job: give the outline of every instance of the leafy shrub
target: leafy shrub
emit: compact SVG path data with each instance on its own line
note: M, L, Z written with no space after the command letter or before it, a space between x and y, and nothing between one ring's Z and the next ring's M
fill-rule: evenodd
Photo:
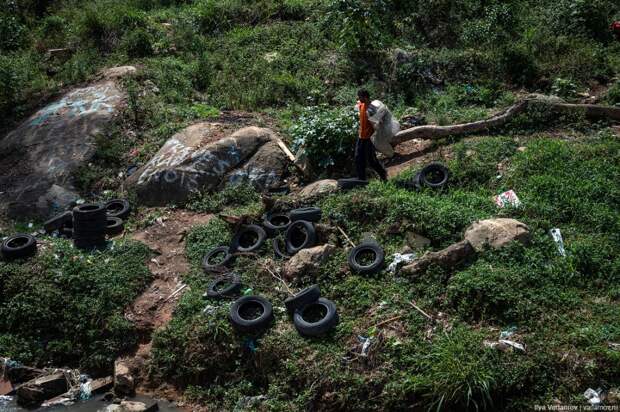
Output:
M617 81L609 88L605 96L606 101L610 104L615 105L619 105L620 103L620 81Z
M614 9L617 10L617 4L610 0L561 0L552 7L548 8L547 24L552 27L555 33L560 33L570 36L580 35L587 36L600 41L610 39L609 25L610 19Z
M353 145L357 135L356 114L353 109L328 108L324 106L306 108L289 132L293 139L292 147L295 152L303 148L310 164L314 170L339 169L345 168L352 158L353 152Z
M27 28L23 23L18 12L18 6L16 0L0 0L0 51L7 51L17 49L24 45L27 35Z
M577 92L577 87L571 80L567 79L560 78L556 78L553 83L551 90L556 95L565 98L572 98L576 96Z
M12 115L18 117L22 114L24 107L32 93L44 90L48 85L40 64L40 57L34 53L27 52L20 54L0 54L0 119L6 118Z
M123 318L124 307L145 287L151 276L144 262L149 255L148 248L138 243L116 243L114 250L99 253L95 256L75 250L68 240L53 240L53 247L27 262L0 263L0 342L0 351L5 355L25 363L79 366L92 370L109 370L116 356L136 342L135 331L132 324Z
M506 74L508 80L515 85L524 86L532 86L539 77L539 69L536 62L530 53L516 46L506 46L500 53L500 72Z
M59 77L62 81L68 84L77 83L85 81L92 75L94 74L100 61L100 57L96 50L88 50L79 50L74 53L68 61L63 64L60 70Z
M65 44L67 34L66 30L68 23L65 18L57 15L51 15L44 18L41 24L39 38L40 38L39 42L46 48L63 47Z
M133 58L146 57L153 54L153 37L147 30L140 28L132 31L123 37L123 47L126 51L128 56Z
M236 185L227 185L224 189L214 193L204 192L197 193L188 203L187 208L191 210L203 212L218 212L229 206L241 207L260 200L260 196L251 184L238 184Z

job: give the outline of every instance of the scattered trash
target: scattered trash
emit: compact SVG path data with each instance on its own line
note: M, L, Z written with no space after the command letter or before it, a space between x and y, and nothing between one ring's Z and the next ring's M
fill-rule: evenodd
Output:
M517 331L517 327L515 326L511 326L506 330L501 332L499 338L500 340L509 338L511 336Z
M620 343L618 343L608 342L608 347L613 350L616 351L620 351Z
M203 314L206 315L210 315L214 313L216 309L216 307L212 305L207 305L203 310Z
M254 294L253 293L253 289L251 288L249 288L245 290L244 289L243 294L245 296Z
M515 192L513 190L509 190L496 196L495 196L494 200L498 207L503 208L510 206L516 208L520 207L522 204Z
M367 357L371 346L372 340L372 338L359 335L358 336L358 341L361 343L361 347L360 356Z
M395 273L398 267L402 264L408 263L412 261L416 258L416 254L414 253L409 253L405 254L395 253L393 256L393 260L388 267L388 272L391 273Z
M245 411L250 409L256 407L268 399L266 395L260 395L256 396L245 396L241 397L235 406L234 410L235 412L240 411Z
M590 388L588 388L584 393L584 397L587 399L591 406L592 405L599 405L601 402L601 397L602 389L594 390Z
M554 228L550 230L550 233L554 241L557 245L558 251L561 256L565 257L566 255L562 236L561 232L559 228Z
M526 351L525 346L516 342L504 339L500 339L499 342L499 343L503 344L508 345L516 349L518 349L524 352Z

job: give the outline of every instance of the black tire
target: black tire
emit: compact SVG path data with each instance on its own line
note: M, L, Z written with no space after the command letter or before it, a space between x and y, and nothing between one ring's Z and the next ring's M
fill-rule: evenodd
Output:
M91 251L96 249L101 250L105 249L107 244L105 240L97 239L75 239L74 237L73 242L75 247L79 249L87 251Z
M72 238L73 236L73 220L69 220L64 223L64 225L59 229L59 233L63 236L67 237L68 238Z
M241 283L240 276L234 273L232 273L227 275L221 276L217 278L212 282L209 285L207 290L203 296L209 298L219 298L231 296L239 293L241 287ZM223 284L229 284L228 286L220 290L219 287Z
M50 234L58 230L58 231L64 226L65 222L70 221L74 218L70 211L66 211L53 217L45 222L44 221L43 227L44 231L48 234Z
M7 260L29 257L35 255L37 251L37 243L35 238L28 234L22 234L20 233L9 237L3 241L0 248L3 257Z
M316 242L316 232L313 223L301 220L292 223L287 230L285 236L286 250L289 255L293 255L299 251L305 248L313 247ZM300 232L303 237L303 241L299 242L297 240Z
M215 248L211 250L203 257L202 264L203 270L206 272L216 272L220 271L229 264L233 261L234 257L230 254L230 250L228 246L221 246ZM214 263L212 260L214 256L224 253L224 257L222 261L218 263Z
M74 207L73 212L73 216L74 220L86 221L87 220L97 220L101 219L101 216L106 216L106 210L104 206L99 204L90 204L86 203L81 205Z
M117 217L121 219L126 220L129 216L131 211L131 207L129 203L126 199L114 199L106 202L105 206L107 215L111 217Z
M338 179L337 184L338 189L343 190L350 190L358 187L362 187L368 185L368 181L355 178L345 178L343 179Z
M263 225L266 233L271 237L275 236L279 233L285 231L289 227L291 223L291 219L287 214L283 213L267 213L263 218Z
M374 241L365 241L351 250L348 257L348 262L351 269L355 272L361 274L374 274L381 270L383 266L385 257L383 249ZM358 262L358 257L364 252L370 252L374 254L374 260L368 265L363 265Z
M294 324L298 332L303 336L313 337L322 335L328 332L338 324L339 318L334 302L324 298L319 298L318 300L305 306L302 308L295 311L293 318ZM307 321L304 317L311 310L318 306L321 307L325 310L325 315L319 320L315 322Z
M122 234L124 230L124 223L122 219L120 218L108 216L107 218L107 222L106 233L108 236L116 236Z
M302 220L312 222L319 222L322 217L322 210L317 207L307 207L305 208L301 208L292 210L289 214L291 222Z
M259 249L263 244L267 236L265 230L261 227L257 225L247 225L240 228L232 239L230 249L230 253L243 252L253 252ZM256 235L256 240L248 246L243 246L244 238L245 237L252 234Z
M293 296L285 299L284 303L288 313L292 316L296 310L301 309L305 306L312 303L317 301L320 297L320 288L316 284L304 289Z
M274 257L277 259L287 259L291 257L286 253L286 246L283 250L280 246L280 238L275 236L272 240L272 244L274 252Z
M449 172L448 168L444 165L437 162L433 162L423 168L420 172L420 184L425 186L431 188L435 189L443 187L447 182L449 178Z
M230 310L229 319L234 329L240 332L247 333L256 333L266 330L274 318L272 304L264 298L259 296L243 296L235 301L231 306ZM261 313L258 317L251 319L246 316L247 312L253 310Z

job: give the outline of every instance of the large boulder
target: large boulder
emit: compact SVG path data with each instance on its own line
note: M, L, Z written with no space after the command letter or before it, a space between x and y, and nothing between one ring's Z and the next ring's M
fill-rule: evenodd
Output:
M286 264L284 268L284 277L291 280L303 275L310 275L317 272L321 264L325 262L327 258L333 254L335 250L335 246L328 244L317 246L311 248L303 249L294 255Z
M24 384L18 388L16 393L17 397L17 401L20 405L29 407L38 405L47 400L62 394L69 390L69 384L66 378L65 373L61 371L62 372L54 373L41 377L37 378Z
M222 124L203 122L190 126L178 133L168 140L151 160L128 178L125 183L126 188L135 191L140 202L146 205L156 206L186 202L192 193L202 191L215 191L230 183L250 182L258 189L263 190L279 186L287 170L289 160L277 144L277 135L267 128L249 127L243 128L227 136L222 136Z
M496 218L494 219L481 220L473 223L466 231L464 237L472 245L475 250L479 252L483 250L487 247L497 249L502 247L513 241L518 241L524 244L528 243L530 239L530 232L527 225L514 219L506 218Z
M129 366L127 362L119 359L115 362L114 369L114 392L118 395L133 395L135 391L135 382Z
M475 254L475 251L472 246L467 240L464 240L453 244L442 250L434 252L428 252L418 259L414 260L411 264L404 266L401 271L404 275L414 276L424 272L432 265L436 265L445 269L450 270L455 268L460 265Z
M78 198L72 180L72 173L81 165L90 160L95 152L95 138L115 116L125 97L116 80L120 73L127 73L126 69L109 78L105 75L101 80L89 86L75 89L38 111L0 141L0 212L5 213L14 218L21 217L45 217L64 209L73 201Z
M318 197L327 194L332 193L337 191L338 189L337 181L333 179L322 179L314 182L304 187L298 194L299 197L303 199L310 199Z

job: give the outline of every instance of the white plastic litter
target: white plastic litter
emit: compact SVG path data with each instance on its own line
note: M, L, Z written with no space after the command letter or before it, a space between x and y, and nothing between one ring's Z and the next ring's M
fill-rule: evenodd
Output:
M600 395L602 391L599 387L598 391L593 389L589 388L584 392L584 396L588 401L591 405L598 405L602 402L601 401Z
M516 326L512 326L507 329L508 330L502 331L501 331L499 339L506 339L513 335L516 331L517 330Z
M525 346L519 343L509 340L504 339L500 339L499 342L500 343L511 346L512 347L516 349L520 350L524 352L526 351Z
M360 355L361 356L367 357L372 342L372 338L359 335L358 336L358 341L362 344L361 348Z
M561 256L565 257L566 255L562 236L561 232L559 228L554 228L550 230L550 233L554 241L557 245L558 251Z
M520 207L522 204L518 197L514 191L515 190L509 190L502 193L496 196L495 196L494 200L498 207L503 208L510 206L516 208Z
M414 260L416 256L416 254L415 253L411 253L405 254L395 253L393 256L393 260L388 267L388 272L393 273L395 273L400 264L407 263L408 263Z

